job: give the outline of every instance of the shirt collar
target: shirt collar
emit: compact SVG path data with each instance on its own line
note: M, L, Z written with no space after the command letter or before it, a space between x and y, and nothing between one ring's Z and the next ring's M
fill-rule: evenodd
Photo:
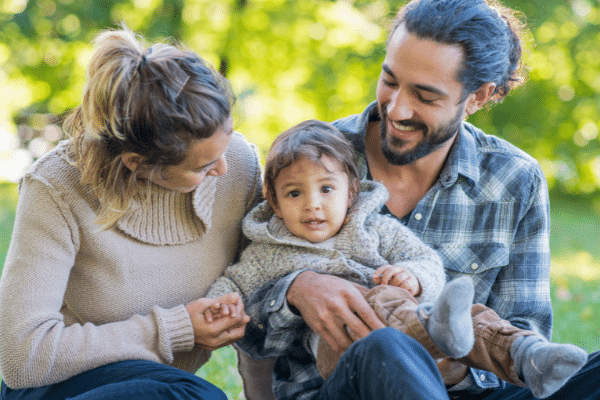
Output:
M474 137L471 131L472 126L464 121L461 126L455 142L452 147L449 153L445 164L440 175L440 183L445 187L452 185L457 181L459 175L465 176L473 185L479 180L480 174L477 151L477 145Z

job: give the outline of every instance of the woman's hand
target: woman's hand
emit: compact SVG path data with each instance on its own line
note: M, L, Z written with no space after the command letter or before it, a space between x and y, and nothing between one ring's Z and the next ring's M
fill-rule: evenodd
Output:
M287 297L288 303L298 309L307 324L326 341L334 351L344 350L352 344L352 342L366 336L373 330L385 327L366 301L360 290L351 282L335 276L318 274L311 271L307 271L298 275L288 290Z
M402 288L408 291L411 295L415 297L421 294L421 286L417 277L411 272L405 268L395 265L383 265L373 272L373 280L376 285L390 285Z
M244 334L246 324L250 321L250 317L246 315L243 309L243 303L240 297L237 293L231 293L216 299L201 298L186 305L194 329L195 343L202 348L212 351L233 343L242 338ZM208 321L205 315L211 313L210 309L215 310L221 307L221 304L226 305L228 315L224 315L220 318Z

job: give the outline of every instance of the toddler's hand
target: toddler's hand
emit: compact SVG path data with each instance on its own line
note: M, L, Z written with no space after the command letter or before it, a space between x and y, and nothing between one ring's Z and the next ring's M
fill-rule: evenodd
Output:
M215 320L223 318L229 314L229 306L225 304L221 304L216 302L204 311L204 316L207 322L212 322Z
M230 316L233 318L239 318L243 313L243 305L241 297L236 293L230 293L215 299L214 303L204 311L204 316L207 322L212 322L215 320Z
M185 306L190 316L194 331L195 343L202 348L209 350L213 350L233 343L242 338L245 331L245 325L250 321L250 317L245 314L242 300L238 293L231 293L216 299L201 298L189 303ZM229 316L225 316L212 320L213 314L223 315L220 312L227 312ZM212 317L209 322L207 316Z
M414 274L408 270L402 267L394 265L385 265L378 268L373 274L373 280L376 285L393 285L405 289L413 296L418 296L421 292L420 282Z

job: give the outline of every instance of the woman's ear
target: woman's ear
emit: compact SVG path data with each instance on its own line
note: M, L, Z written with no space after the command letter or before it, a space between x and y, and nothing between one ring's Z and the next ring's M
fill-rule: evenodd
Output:
M128 152L121 154L121 156L123 163L129 170L133 171L137 168L139 167L143 160L143 157L136 153L131 152Z

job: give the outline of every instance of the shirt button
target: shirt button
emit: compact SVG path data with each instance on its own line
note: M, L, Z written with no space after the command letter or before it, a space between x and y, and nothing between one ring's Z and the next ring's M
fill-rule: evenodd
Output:
M416 214L415 214L414 218L418 221L422 219L422 214L418 213Z
M273 299L270 303L270 305L271 307L275 305L276 303L275 299L274 301Z
M482 382L486 380L486 376L483 374L481 374L480 377L480 379Z
M477 270L479 267L480 266L476 263L472 263L471 265L471 269L473 270Z

